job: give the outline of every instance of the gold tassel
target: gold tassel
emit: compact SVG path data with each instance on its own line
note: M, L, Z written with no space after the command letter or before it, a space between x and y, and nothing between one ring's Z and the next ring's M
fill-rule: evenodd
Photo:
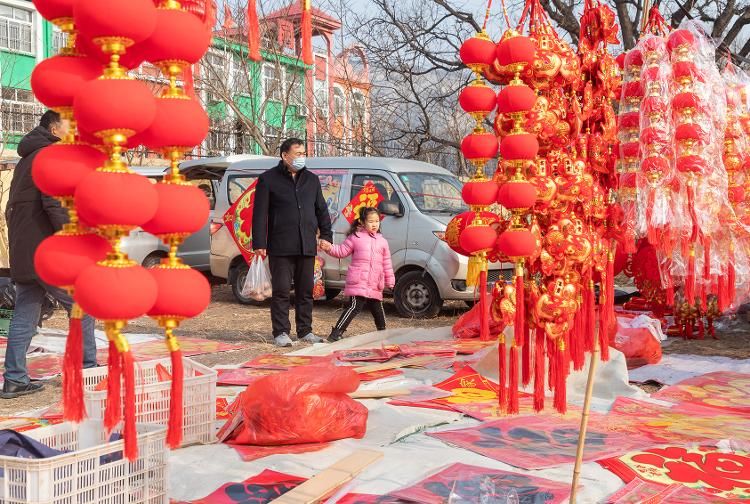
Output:
M485 254L475 255L470 256L468 263L466 281L467 287L474 287L478 285L480 276L483 271L487 271L488 263Z

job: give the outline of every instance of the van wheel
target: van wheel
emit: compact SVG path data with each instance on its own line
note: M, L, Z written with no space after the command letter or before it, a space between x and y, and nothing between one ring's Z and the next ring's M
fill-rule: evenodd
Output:
M408 318L434 318L439 314L443 304L443 301L439 294L437 287L431 277L426 272L420 271L411 271L400 276L396 284L394 291L394 302L397 310L400 316Z
M161 262L164 256L159 254L150 254L144 259L142 263L142 267L149 269L158 266Z
M325 291L325 300L328 301L335 299L341 292L341 289L333 288L326 288Z
M242 291L249 267L244 261L232 269L230 272L229 282L231 286L232 292L235 298L240 304L257 306L261 306L264 302L257 301L242 295Z

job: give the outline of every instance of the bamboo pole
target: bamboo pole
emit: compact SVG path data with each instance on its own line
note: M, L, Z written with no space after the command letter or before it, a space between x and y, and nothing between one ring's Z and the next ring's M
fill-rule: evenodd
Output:
M590 406L595 378L595 373L600 352L598 337L595 340L594 349L590 356L590 362L580 427L576 456L571 487L570 504L575 504L576 500L576 495L583 457L589 416Z

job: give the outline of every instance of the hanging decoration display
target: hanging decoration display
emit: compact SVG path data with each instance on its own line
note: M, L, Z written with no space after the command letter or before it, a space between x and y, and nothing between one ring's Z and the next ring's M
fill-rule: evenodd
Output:
M578 53L558 37L539 0L528 0L518 24L506 31L497 45L481 34L464 43L460 58L473 71L502 88L497 96L493 133L481 130L486 117L484 91L467 105L464 98L460 106L477 118L477 127L461 147L466 159L482 166L499 148L500 158L492 181L496 188L483 188L483 194L496 193L496 202L506 210L487 233L496 235L489 251L471 242L465 215L457 216L454 228L460 231L460 251L472 259L483 266L486 259L515 263L515 278L511 285L497 285L493 292L493 318L513 325L513 341L507 342L499 335L499 401L502 411L518 413L519 384L534 383L534 404L537 411L543 409L546 388L552 389L555 409L566 411L566 381L571 369L582 369L585 355L599 345L606 360L609 332L613 324L614 258L616 239L621 236L620 221L608 203L617 182L615 170L617 123L611 100L619 98L620 72L607 46L618 43L615 14L607 7L594 2L585 2ZM476 213L486 210L472 188L485 183L483 170L470 181L472 190L464 190L464 199ZM598 303L601 341L596 342ZM476 82L461 92L462 99L471 88L483 89ZM480 136L486 149L480 152L475 148ZM600 282L600 295L597 303L594 282ZM480 293L486 290L480 278Z
M128 320L147 314L157 319L165 329L172 358L172 400L168 439L171 447L179 446L182 432L182 389L181 354L172 333L181 320L197 315L208 305L209 287L204 277L181 263L176 254L180 241L203 226L209 214L206 196L197 188L187 184L177 168L180 157L200 143L208 132L208 118L198 102L188 96L176 83L208 50L210 26L172 0L115 0L104 3L96 0L55 1L35 0L40 13L62 28L69 38L61 54L39 63L32 76L32 87L39 100L72 122L71 134L61 142L42 151L33 165L33 178L42 191L60 199L69 212L70 221L61 232L43 242L34 259L43 280L68 289L75 299L64 365L64 417L79 422L86 416L83 406L82 358L83 346L80 325L82 310L103 322L109 342L108 392L104 424L111 431L124 419L125 456L132 460L137 456L135 374L129 344L122 331ZM121 239L138 226L162 238L170 248L169 257L158 267L148 272L129 258L120 248ZM126 166L123 153L143 143L164 153L172 165L164 181L155 185ZM127 73L147 60L160 68L169 84L157 99L148 85Z

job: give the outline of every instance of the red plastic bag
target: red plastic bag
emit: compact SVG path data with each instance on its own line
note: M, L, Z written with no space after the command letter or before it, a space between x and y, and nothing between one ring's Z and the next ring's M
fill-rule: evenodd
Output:
M614 337L612 346L624 354L629 369L635 368L648 364L656 364L661 361L662 353L661 344L648 329L642 327L632 328L623 327L621 324L617 329L617 333Z
M324 366L295 367L286 372L264 377L250 384L241 397L242 427L231 443L268 446L324 442L347 438L361 438L365 435L368 412L367 408L346 395L359 387L360 381L358 374L348 367Z
M459 317L452 329L453 337L457 339L465 339L478 338L480 334L481 317L480 304L478 301L471 309ZM495 322L490 316L491 299L488 299L485 316L490 319L490 335L496 335L504 329L502 322Z

